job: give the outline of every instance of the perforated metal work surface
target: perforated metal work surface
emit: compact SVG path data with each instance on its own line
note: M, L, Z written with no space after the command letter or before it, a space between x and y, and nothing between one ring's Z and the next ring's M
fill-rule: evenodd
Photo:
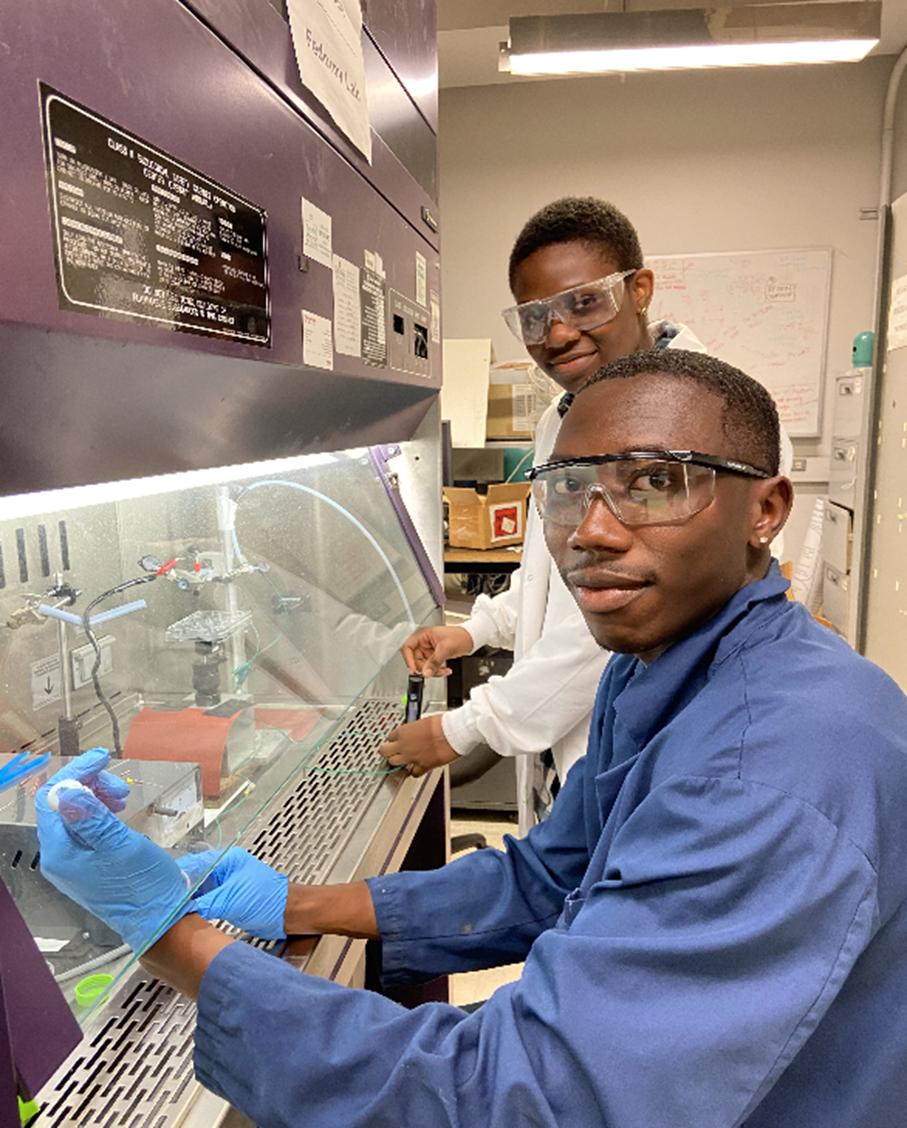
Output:
M195 1006L138 968L116 992L98 1020L86 1026L84 1041L41 1092L41 1128L173 1128L184 1114L193 1086L192 1056ZM349 719L298 780L292 780L241 842L246 848L297 882L318 882L326 877L384 780L383 761L377 754L378 744L400 720L399 702L366 701ZM258 942L257 946L270 949L276 942Z
M324 879L386 773L386 763L377 754L377 748L389 731L402 720L399 702L371 701L363 704L328 745L276 813L265 812L266 824L256 832L254 826L242 844L258 857L302 883L311 883ZM366 774L371 769L381 774Z

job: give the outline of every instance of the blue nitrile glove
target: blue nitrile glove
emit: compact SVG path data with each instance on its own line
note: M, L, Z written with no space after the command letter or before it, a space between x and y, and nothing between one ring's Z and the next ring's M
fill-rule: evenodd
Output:
M289 880L240 847L233 847L223 854L191 902L191 910L209 920L216 919L225 920L261 939L281 939L285 937L284 920ZM202 877L219 856L213 850L187 855L178 859L179 865L193 884Z
M118 820L109 808L122 809L129 785L102 770L110 760L106 750L96 749L79 756L50 779L35 795L42 874L60 891L108 924L136 952L142 951L172 921L193 910L192 902L185 903L186 883L178 864L160 847ZM64 779L77 780L91 791L66 789L57 791L58 812L51 810L47 800L52 787Z
M126 781L104 769L109 762L109 753L107 749L98 747L85 752L72 759L48 781L47 788L64 780L74 780L90 788L106 807L115 813L123 810L126 806L125 801L130 789Z

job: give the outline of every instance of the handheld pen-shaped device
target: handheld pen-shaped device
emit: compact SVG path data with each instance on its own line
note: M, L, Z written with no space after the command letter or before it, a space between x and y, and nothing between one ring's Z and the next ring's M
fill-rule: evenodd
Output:
M404 723L410 723L418 719L421 715L424 680L423 675L415 673L409 675L405 703L405 712Z

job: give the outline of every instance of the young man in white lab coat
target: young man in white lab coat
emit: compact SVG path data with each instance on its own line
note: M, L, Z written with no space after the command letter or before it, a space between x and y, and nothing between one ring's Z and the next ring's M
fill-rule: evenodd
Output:
M471 618L461 626L426 627L414 633L401 649L411 670L431 675L449 673L446 660L471 653L484 645L514 650L514 663L509 672L475 688L461 708L426 717L396 730L381 750L392 766L411 765L415 775L465 756L484 743L502 756L516 756L519 832L524 835L544 811L543 771L539 754L551 749L559 783L584 752L594 696L608 657L585 628L581 614L553 566L534 507L530 507L520 569L514 573L509 590L493 598L479 596ZM645 267L638 236L631 222L612 204L593 198L564 198L546 206L529 220L517 238L509 262L509 281L517 305L503 315L536 364L568 393L544 412L535 434L534 462L543 464L551 453L565 404L591 375L611 360L652 346L706 351L689 329L662 322L649 326L646 315L653 293L653 273Z

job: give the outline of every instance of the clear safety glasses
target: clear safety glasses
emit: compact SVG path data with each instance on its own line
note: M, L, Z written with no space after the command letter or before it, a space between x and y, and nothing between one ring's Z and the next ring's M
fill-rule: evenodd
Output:
M545 341L554 318L581 331L597 328L613 319L620 310L624 291L623 281L637 271L632 269L568 289L543 299L523 303L501 311L506 323L515 336L526 345L536 345Z
M716 470L762 479L770 477L768 473L741 462L692 451L631 451L539 465L526 473L542 520L565 527L578 528L594 499L601 499L623 524L630 527L679 523L705 509L714 499Z

